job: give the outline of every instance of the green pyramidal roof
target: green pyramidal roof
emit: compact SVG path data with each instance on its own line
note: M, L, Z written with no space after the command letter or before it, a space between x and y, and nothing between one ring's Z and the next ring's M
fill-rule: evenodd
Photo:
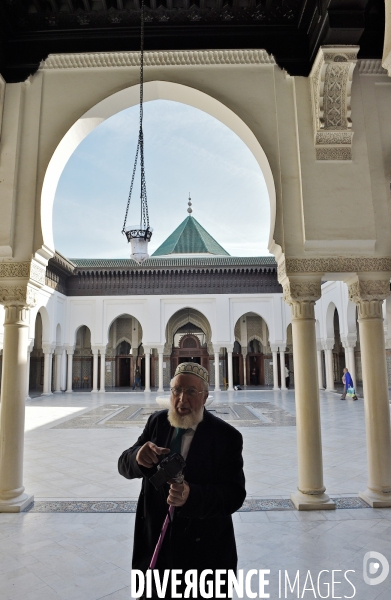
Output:
M221 246L216 241L199 223L195 218L189 215L151 256L162 256L174 254L206 254L223 256L230 256L228 252Z

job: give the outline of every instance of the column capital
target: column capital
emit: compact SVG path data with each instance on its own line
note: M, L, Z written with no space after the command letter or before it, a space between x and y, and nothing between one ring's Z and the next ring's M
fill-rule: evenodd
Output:
M97 346L97 347L101 355L105 355L107 350L107 345L101 345Z
M231 352L232 354L233 350L234 344L226 344L225 347L227 351L227 352Z
M30 261L16 262L0 261L0 303L6 305L16 305L28 308L35 306L37 300L38 290L45 285L46 266L34 259Z
M75 347L73 346L64 346L64 348L65 348L68 355L73 355L75 351Z
M279 346L279 350L280 352L284 352L285 353L287 349L285 344Z
M57 355L62 355L62 354L64 350L63 346L56 346L55 350L54 348L54 353Z
M353 348L356 346L357 342L357 335L355 334L348 334L347 336L341 337L341 341L344 348Z
M162 356L164 353L164 345L162 346L156 346L156 349L159 355L161 354Z
M326 340L322 340L321 343L323 350L327 351L328 350L333 350L335 344L335 340L332 338L327 338Z
M279 348L279 344L277 343L270 343L270 347L272 352L278 352Z
M381 274L376 274L377 279L369 279L358 276L347 282L348 286L348 299L358 305L358 315L360 319L371 319L369 318L383 319L382 306L383 300L389 296L390 292L390 272L382 274L384 277L380 277Z
M99 351L99 346L91 346L91 350L93 355L98 355Z
M47 344L43 343L42 346L42 347L44 354L53 354L55 348L53 344Z
M283 289L283 293L284 301L291 306L292 312L292 319L296 319L315 318L314 307L315 303L321 296L321 275L315 276L304 276L291 276L284 278Z
M218 345L213 344L213 348L215 355L216 353L220 354L220 350L221 346L220 344Z
M144 354L146 355L151 353L152 346L150 346L142 344L144 350Z

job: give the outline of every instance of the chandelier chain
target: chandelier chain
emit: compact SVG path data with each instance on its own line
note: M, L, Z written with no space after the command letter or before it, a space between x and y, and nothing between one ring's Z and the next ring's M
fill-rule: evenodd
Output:
M144 145L143 122L143 93L144 71L144 27L145 21L144 0L141 0L141 33L140 56L140 104L139 127L139 133L135 159L132 175L130 187L122 232L123 234L125 231L129 208L133 190L135 176L137 167L138 159L140 157L141 184L140 197L140 229L145 229L149 228L149 217L147 199L144 157Z

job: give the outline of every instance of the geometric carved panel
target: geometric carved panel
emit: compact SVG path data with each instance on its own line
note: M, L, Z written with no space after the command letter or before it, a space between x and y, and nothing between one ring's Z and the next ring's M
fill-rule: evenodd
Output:
M351 116L351 90L353 73L357 60L358 46L322 46L319 50L310 74L310 83L313 119L315 151L317 160L352 160L352 142L353 136Z

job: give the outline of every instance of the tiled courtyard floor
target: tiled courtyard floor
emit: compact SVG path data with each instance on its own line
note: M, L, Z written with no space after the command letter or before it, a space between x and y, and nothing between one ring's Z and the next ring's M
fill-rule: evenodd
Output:
M380 585L366 585L362 576L364 554L369 551L381 552L391 561L391 509L358 508L319 512L301 513L294 510L243 512L234 514L240 569L270 569L269 598L353 597L359 600L388 600L391 596L391 575ZM121 600L130 598L130 567L134 513L74 513L25 513L16 515L0 514L0 600L97 600L103 598ZM142 426L131 423L117 427L101 425L87 428L58 428L58 426L104 405L154 405L156 394L98 394L74 393L35 398L27 404L25 456L25 490L34 494L36 500L129 500L137 497L141 482L128 482L117 474L116 465L119 454L134 442ZM273 421L256 407L262 423L240 427L244 440L244 456L248 495L255 498L287 498L297 485L296 444L296 429L294 425L294 392L242 391L216 394L211 408L227 405L265 403L280 409L276 414L284 416ZM366 487L366 458L363 401L339 401L339 395L321 392L321 407L325 484L331 497L355 495ZM278 593L278 571L288 571L292 584L298 569L300 573L300 591ZM310 579L305 580L309 569L316 588L311 592ZM357 591L343 578L346 570L354 571L347 575ZM318 591L317 578L320 570L329 570L322 574ZM335 581L333 594L331 582L333 568Z

